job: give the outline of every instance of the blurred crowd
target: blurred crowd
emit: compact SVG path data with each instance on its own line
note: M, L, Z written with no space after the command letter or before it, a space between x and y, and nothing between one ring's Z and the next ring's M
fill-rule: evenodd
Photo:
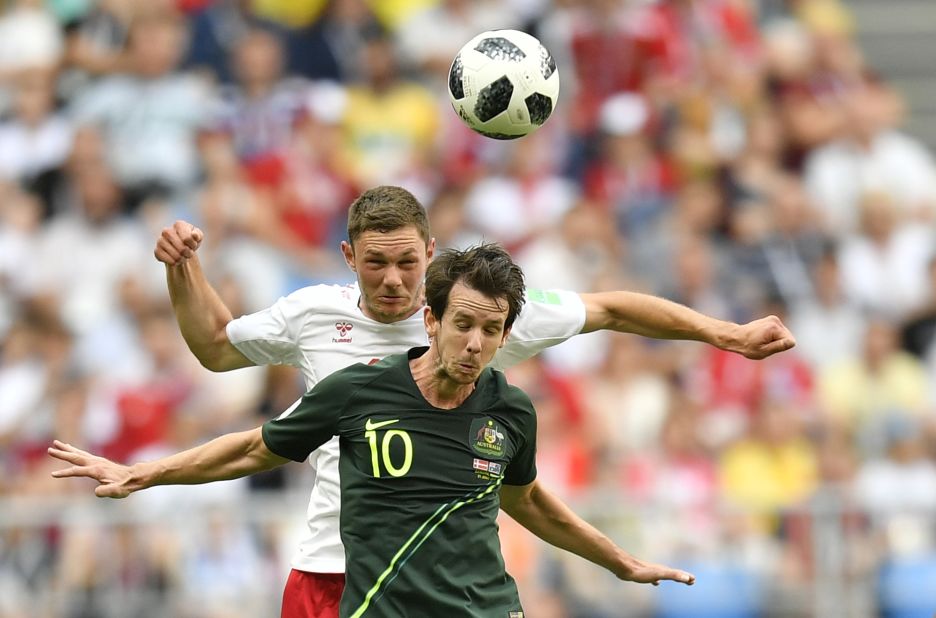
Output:
M848 6L832 0L5 0L0 14L0 511L18 499L91 495L88 482L51 481L45 450L53 436L125 462L153 457L259 424L294 401L303 387L292 369L258 368L214 375L198 365L178 333L153 245L161 228L183 218L206 231L200 260L234 316L257 310L299 286L352 280L338 253L348 205L361 190L379 184L403 185L426 205L439 246L464 246L482 238L503 242L523 266L530 286L588 291L626 289L661 295L716 317L740 322L775 313L799 340L796 349L757 363L701 344L596 333L576 338L511 371L511 380L531 393L540 415L538 472L544 481L637 555L696 568L697 588L652 591L606 581L596 568L547 550L504 520L504 550L532 616L709 615L813 615L815 582L862 598L863 608L936 606L936 162L922 142L900 130L906 111L902 97L861 56ZM110 610L97 590L136 587L164 599L167 591L186 589L200 601L164 615L218 616L261 615L239 596L250 590L278 596L290 547L264 530L226 525L223 511L252 497L308 488L308 476L299 466L254 479L132 498L150 516L203 502L212 515L200 534L145 525L48 525L0 527L0 616L156 616L153 604ZM559 104L542 130L514 142L491 141L468 130L451 110L446 87L449 63L465 40L491 28L518 28L537 35L557 60L562 84ZM68 599L67 610L47 600L52 591Z

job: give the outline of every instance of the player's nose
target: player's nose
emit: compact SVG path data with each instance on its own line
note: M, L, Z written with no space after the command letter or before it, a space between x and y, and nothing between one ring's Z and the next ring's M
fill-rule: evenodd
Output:
M385 270L383 281L384 285L390 288L400 287L402 284L402 278L399 269L394 266L390 266Z
M481 333L476 330L472 330L468 335L466 346L466 351L475 354L481 352L482 342Z

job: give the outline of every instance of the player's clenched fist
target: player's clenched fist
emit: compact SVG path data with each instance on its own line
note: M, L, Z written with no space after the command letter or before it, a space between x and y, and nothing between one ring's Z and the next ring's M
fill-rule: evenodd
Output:
M751 359L759 360L794 347L796 343L795 338L778 317L771 315L742 325L739 329L737 340L733 350Z
M157 241L154 253L156 259L170 266L176 266L194 256L203 239L204 235L202 231L194 225L186 221L178 220L172 226L163 229Z

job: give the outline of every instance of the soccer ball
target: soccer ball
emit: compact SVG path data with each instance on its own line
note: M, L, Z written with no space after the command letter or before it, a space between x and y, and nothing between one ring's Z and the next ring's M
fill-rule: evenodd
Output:
M524 32L513 30L494 30L479 34L466 43L455 57L449 71L448 87L451 103L458 116L474 131L491 138L506 140L524 136L539 128L550 116L556 104L559 90L559 76L554 59L536 38Z

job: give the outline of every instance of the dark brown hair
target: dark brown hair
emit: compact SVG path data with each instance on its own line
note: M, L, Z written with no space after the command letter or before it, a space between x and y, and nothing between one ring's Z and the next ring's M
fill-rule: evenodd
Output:
M353 247L355 240L368 230L384 233L392 231L411 225L415 226L422 239L428 244L430 237L428 218L425 209L409 191L400 187L384 185L372 188L362 193L351 205L348 215L348 238Z
M448 249L433 259L427 270L425 286L426 302L436 319L441 320L447 306L452 287L458 282L491 298L505 300L508 305L508 313L504 328L510 328L525 302L525 285L522 270L513 261L509 254L498 244L491 243L474 246L466 250Z

